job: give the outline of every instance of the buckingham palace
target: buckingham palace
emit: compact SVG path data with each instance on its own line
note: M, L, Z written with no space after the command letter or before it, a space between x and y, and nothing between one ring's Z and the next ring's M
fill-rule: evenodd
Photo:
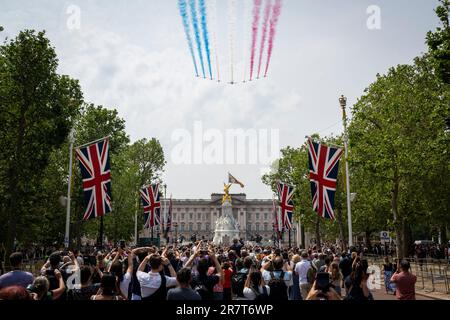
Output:
M212 240L214 236L216 221L221 215L223 194L212 194L210 199L172 199L172 225L171 232L169 236L172 239L180 239L188 241L194 236L198 239ZM231 194L233 216L238 226L240 239L241 238L247 241L252 241L259 235L262 242L266 242L273 241L274 233L274 228L273 201L270 199L247 199L246 194ZM300 243L300 233L298 229L298 225L294 224L293 230L291 232L291 240L293 245ZM140 237L149 237L149 230L145 230L141 232ZM288 242L288 234L286 231L283 238L283 242Z

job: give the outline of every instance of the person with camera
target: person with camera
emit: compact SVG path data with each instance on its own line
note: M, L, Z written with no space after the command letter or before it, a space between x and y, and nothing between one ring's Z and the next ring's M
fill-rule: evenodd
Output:
M390 281L396 285L396 296L398 300L416 300L415 295L415 284L418 278L410 272L410 264L406 259L400 262L402 263L397 263L398 267L395 273L391 277Z
M306 300L342 300L339 294L334 290L333 285L330 281L330 274L327 272L320 272L316 274L316 279L311 289L306 298Z
M282 256L274 254L273 258L261 268L262 276L264 280L270 287L270 292L269 296L271 300L288 300L289 294L289 289L293 284L292 276L292 272L287 261L284 260Z
M117 280L117 285L120 290L121 295L128 300L128 293L130 284L132 279L133 269L133 255L131 251L128 251L127 262L127 268L124 274L124 270L123 264L121 259L123 259L125 253L121 246L119 247L115 256L107 271L112 273L116 276Z
M58 288L51 289L51 284L46 276L40 276L35 279L32 285L27 288L31 295L33 300L46 301L51 301L60 300L65 292L66 287L61 273L58 269L54 269L53 274L58 284Z
M136 275L141 288L142 300L149 301L165 301L167 296L167 288L175 287L177 283L175 271L167 258L158 254L150 254L140 264ZM168 266L170 273L170 277L165 275L163 272L163 266ZM150 263L151 272L145 272L145 266Z
M214 300L214 287L218 284L223 282L223 271L217 259L214 249L211 246L208 251L202 250L197 250L195 254L191 256L190 260L186 263L186 267L190 267L196 258L200 258L197 265L197 275L193 278L192 285L194 289L199 293L203 300ZM215 267L216 273L208 275L208 271L210 266L210 262ZM203 254L207 253L207 255Z
M47 277L49 284L48 290L51 291L56 290L60 288L60 281L56 275L57 273L61 275L60 269L62 265L62 258L64 253L61 251L56 251L49 256L48 260L41 269L41 275ZM61 300L66 300L65 289L62 293L58 298L52 298L55 299ZM64 283L63 277L61 281Z
M347 293L345 300L354 300L358 301L365 300L373 300L373 297L367 285L367 281L369 277L369 274L367 274L368 265L367 260L362 260L358 257L356 257L353 263L352 272L345 280L345 284Z

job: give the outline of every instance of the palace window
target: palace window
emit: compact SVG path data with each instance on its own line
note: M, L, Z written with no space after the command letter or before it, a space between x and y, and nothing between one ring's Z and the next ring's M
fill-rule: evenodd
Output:
M197 219L200 220L201 220L201 213L197 213Z
M260 227L259 223L256 223L256 231L260 231Z
M260 215L258 211L256 214L256 220L259 220L260 219Z
M268 218L268 213L266 213L268 212L264 213L264 220L267 220Z
M189 218L192 222L193 218L193 213L191 213L193 212L189 213Z

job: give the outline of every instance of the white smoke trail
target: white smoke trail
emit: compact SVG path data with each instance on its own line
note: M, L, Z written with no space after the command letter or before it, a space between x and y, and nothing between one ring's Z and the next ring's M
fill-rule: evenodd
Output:
M207 0L208 19L208 23L210 27L211 39L212 44L211 46L213 51L213 55L215 58L217 77L218 82L220 82L220 68L218 48L217 33L218 28L217 15L217 0L209 0L208 2Z
M249 13L250 7L249 0L242 0L243 2L243 38L244 36L243 43L243 68L244 66L243 75L243 81L245 84L247 77L247 63L249 58L250 42L250 34L251 26L249 21L250 17L250 11Z
M229 6L228 10L229 18L229 44L230 66L230 83L234 85L234 62L235 34L236 14L235 16L236 8L236 1L234 0L229 0L228 6Z

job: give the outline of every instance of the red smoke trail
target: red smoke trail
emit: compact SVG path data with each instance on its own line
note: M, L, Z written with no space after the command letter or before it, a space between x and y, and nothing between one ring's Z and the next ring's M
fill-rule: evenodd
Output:
M255 56L257 39L259 21L260 19L260 10L262 2L262 0L254 0L253 17L252 32L253 30L252 37L251 55L250 66L250 82L253 78L253 73Z
M272 16L270 20L270 30L269 41L268 54L266 68L264 77L266 77L268 72L269 66L270 63L273 50L273 46L275 37L277 24L281 13L282 4L282 0L276 0L275 4L273 8Z
M265 46L265 41L266 43L268 25L270 14L271 9L272 5L271 0L266 0L266 4L264 12L264 16L262 34L262 38L261 43L259 60L258 71L258 80L260 76L260 74L263 54Z

